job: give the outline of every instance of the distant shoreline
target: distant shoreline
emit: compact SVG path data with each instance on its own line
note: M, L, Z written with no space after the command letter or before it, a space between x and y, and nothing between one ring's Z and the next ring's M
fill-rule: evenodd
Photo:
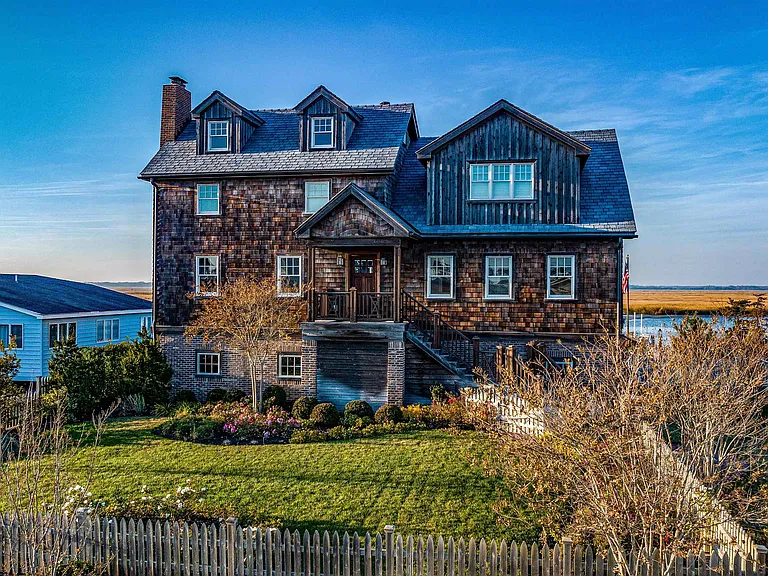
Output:
M712 285L691 286L681 285L630 285L630 290L653 291L732 291L764 291L768 292L768 286L760 285L730 285L726 286Z

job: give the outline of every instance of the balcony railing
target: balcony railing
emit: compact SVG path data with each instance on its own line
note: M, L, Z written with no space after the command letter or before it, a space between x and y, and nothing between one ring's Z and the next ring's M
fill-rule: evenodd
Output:
M353 288L348 291L313 291L311 316L311 320L330 320L355 322L360 321L390 321L395 319L395 306L394 293L370 292L360 292Z

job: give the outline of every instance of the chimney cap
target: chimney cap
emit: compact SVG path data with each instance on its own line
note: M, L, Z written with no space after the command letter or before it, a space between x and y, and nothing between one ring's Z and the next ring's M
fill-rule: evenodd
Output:
M176 85L186 86L187 83L188 82L179 76L169 76L169 80L170 80L172 84L178 84Z

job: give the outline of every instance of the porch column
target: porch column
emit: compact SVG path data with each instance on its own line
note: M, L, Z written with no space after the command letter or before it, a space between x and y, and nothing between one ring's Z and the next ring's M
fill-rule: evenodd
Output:
M310 287L308 294L308 321L314 321L315 317L315 299L314 294L315 290L314 281L315 255L315 247L311 244L308 248L308 270L307 283Z
M311 340L303 339L301 347L301 395L317 397L317 340Z
M395 322L401 322L401 248L399 245L394 247L394 294L394 318Z
M405 345L404 341L388 341L386 395L387 403L402 406L404 398L405 370Z

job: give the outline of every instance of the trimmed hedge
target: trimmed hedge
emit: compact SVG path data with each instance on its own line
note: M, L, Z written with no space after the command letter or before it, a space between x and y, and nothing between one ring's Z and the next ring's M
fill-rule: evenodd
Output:
M292 409L292 415L296 418L307 420L311 417L311 412L318 403L317 397L306 396L308 397L301 397L294 402Z
M378 424L390 424L388 423L396 424L402 422L403 418L402 409L398 406L389 404L385 404L378 409L375 414L375 422Z
M333 427L338 425L340 421L340 415L336 406L331 403L320 403L313 408L310 417L310 419L318 425L327 428Z
M196 395L193 391L189 390L180 390L175 393L173 397L173 401L175 404L196 403L197 399Z
M353 400L346 404L344 411L344 416L348 418L350 417L363 418L374 418L374 411L370 404L362 400Z
M263 411L265 412L274 407L280 408L286 410L288 409L286 392L284 388L280 386L271 385L264 388L262 397Z

